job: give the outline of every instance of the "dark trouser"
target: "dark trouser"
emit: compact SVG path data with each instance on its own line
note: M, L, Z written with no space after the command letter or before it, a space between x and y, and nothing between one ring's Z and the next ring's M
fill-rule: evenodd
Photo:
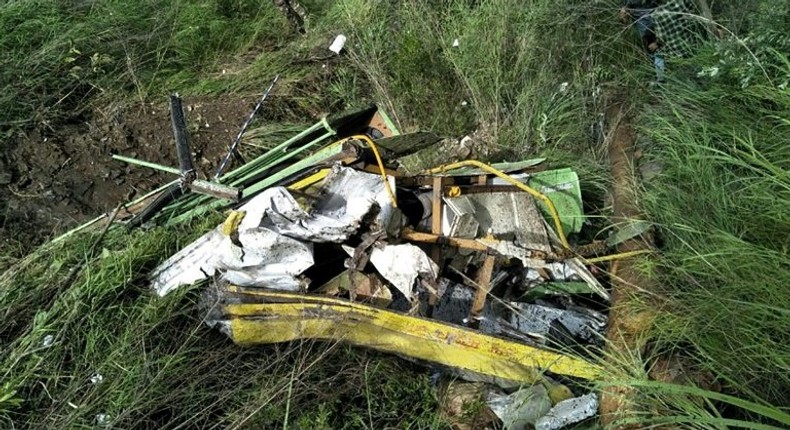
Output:
M644 39L650 33L655 33L653 29L654 27L653 19L652 15L653 9L631 9L630 13L635 22L635 26L640 38ZM650 53L655 68L657 81L661 82L664 80L665 70L665 62L661 53L656 51Z

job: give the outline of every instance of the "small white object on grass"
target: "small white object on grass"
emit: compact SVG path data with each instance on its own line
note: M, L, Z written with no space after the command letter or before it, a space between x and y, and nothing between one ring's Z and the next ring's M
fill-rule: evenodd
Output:
M342 34L338 35L337 35L329 47L329 50L335 53L336 54L340 54L340 53L344 46L347 40L346 36Z
M54 343L54 336L50 334L49 334L45 336L44 337L42 341L42 347L46 348L50 346Z
M458 38L455 38L452 43L452 47L456 48L459 47L460 43Z
M102 426L108 425L110 421L110 415L105 413L98 413L100 414L96 414L95 418L97 425Z

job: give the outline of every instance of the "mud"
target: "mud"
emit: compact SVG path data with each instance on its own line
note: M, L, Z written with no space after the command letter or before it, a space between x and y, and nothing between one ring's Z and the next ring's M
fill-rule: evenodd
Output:
M639 268L632 257L614 262L610 269L612 281L612 300L606 337L608 355L621 360L634 356L641 357L645 349L646 334L653 321L653 312L644 309L643 303L654 303L655 296L651 295L657 290L654 280L648 278ZM611 130L607 144L612 179L613 217L612 221L616 224L643 218L638 202L637 192L640 180L636 160L636 133L626 104L621 101L624 97L618 95L612 96L606 111L606 121ZM602 390L599 407L601 420L605 428L611 426L618 429L634 429L639 427L634 424L614 424L619 420L636 416L635 401L637 394L633 387L613 385ZM652 234L648 232L640 236L626 241L619 245L617 251L621 253L654 249Z
M116 206L174 179L172 175L111 160L113 153L176 167L177 163L167 104L164 97L161 102L111 107L93 112L90 120L52 130L35 130L17 138L0 151L0 239L13 239L26 245L32 245L102 213L111 211ZM211 175L255 103L257 98L253 95L246 97L233 96L211 97L184 97L184 107L196 167L203 178Z

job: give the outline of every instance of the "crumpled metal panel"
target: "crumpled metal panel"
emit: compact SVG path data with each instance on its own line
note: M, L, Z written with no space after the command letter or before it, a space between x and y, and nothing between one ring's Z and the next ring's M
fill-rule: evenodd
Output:
M397 245L387 245L381 248L373 247L370 257L370 261L378 272L408 299L412 297L415 282L419 276L428 282L435 283L440 268L418 247L411 244L401 244Z
M579 397L564 400L558 403L545 415L536 421L535 426L535 430L557 430L582 421L592 417L597 413L598 407L598 396L594 393L590 393Z
M284 235L304 241L341 243L358 230L362 221L371 211L375 205L379 210L375 222L382 226L386 226L394 212L381 176L335 165L325 180L321 197L309 212L303 209L289 192L284 187L269 188L239 209L248 213L240 225L240 229L265 227ZM392 188L395 180L390 178Z
M221 278L236 285L245 286L263 287L287 291L298 291L304 287L305 282L297 276L314 264L312 244L287 237L265 228L255 228L239 232L239 241L244 247L234 245L228 237L216 251L215 267L223 273Z
M524 333L540 335L546 337L552 329L552 324L559 323L575 336L590 343L598 343L602 339L607 319L601 315L593 315L591 311L584 313L571 310L560 309L536 304L514 302L510 303L515 308L511 315L511 324Z
M470 213L470 207L473 207L474 219L479 226L477 233L479 238L491 232L497 238L513 240L518 244L528 249L546 252L552 252L542 217L538 211L532 196L526 193L520 192L495 192L463 195L455 198L445 198L448 207L464 208L463 213ZM448 210L445 209L445 217L450 225Z
M158 266L151 275L153 289L161 296L182 285L188 285L214 275L218 269L223 271L223 277L231 282L247 286L259 286L290 291L297 291L303 282L296 277L313 264L311 242L343 242L358 230L364 218L373 210L377 210L376 223L386 227L394 211L381 176L335 165L326 178L324 192L310 213L303 209L285 187L270 187L238 209L245 214L238 227L240 248L220 232L220 227L206 234Z

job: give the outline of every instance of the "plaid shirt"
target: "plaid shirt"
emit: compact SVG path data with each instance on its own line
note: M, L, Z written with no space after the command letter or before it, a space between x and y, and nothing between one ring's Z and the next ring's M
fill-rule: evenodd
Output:
M668 0L653 11L654 31L661 45L661 52L669 56L689 56L693 50L694 42L700 38L701 34L699 20L695 17L696 11L688 0Z

